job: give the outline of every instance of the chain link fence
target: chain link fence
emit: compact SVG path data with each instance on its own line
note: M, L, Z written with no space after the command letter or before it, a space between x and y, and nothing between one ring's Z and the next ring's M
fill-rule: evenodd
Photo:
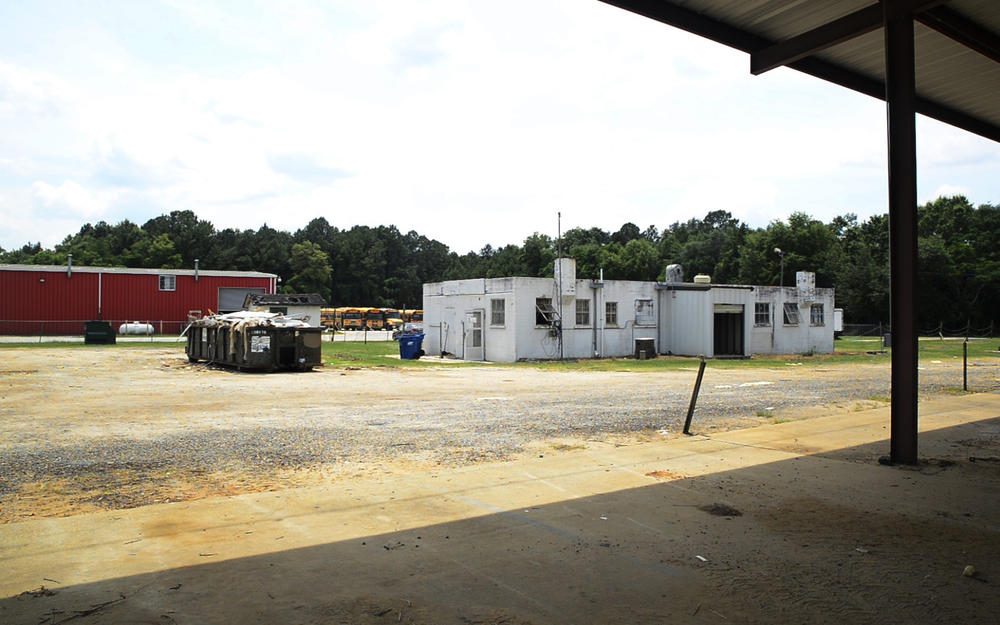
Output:
M934 324L921 324L918 332L919 336L926 337L951 338L994 338L998 329L992 321L988 325L976 326L970 324L954 327L948 326L941 322ZM867 336L880 337L891 333L891 326L887 323L878 323L874 324L844 324L842 336Z
M85 333L85 324L91 320L0 320L0 336L4 342L31 341L35 342L50 341L82 341ZM131 320L107 320L114 332L123 338L134 340L180 340L181 334L188 325L189 321L147 320ZM128 334L120 332L122 325L130 326Z
M85 332L85 324L92 320L0 320L0 342L6 343L23 342L72 342L83 341ZM188 326L189 321L143 320L107 320L119 340L132 341L158 341L183 340L182 334ZM365 331L334 332L324 333L324 340L335 342L383 342L395 340L394 332L390 330L370 330ZM130 326L128 334L120 331L123 325Z
M0 335L6 343L19 339L38 341L49 340L83 338L86 320L0 320ZM116 334L134 339L158 340L179 339L188 325L189 321L159 320L107 320ZM918 334L924 337L957 338L971 337L980 338L994 338L1000 330L993 322L983 326L967 325L963 327L952 327L940 322L936 324L922 324ZM328 335L327 340L345 342L389 341L394 339L392 331L360 331L356 332L339 332ZM881 337L891 333L891 326L887 323L863 324L848 324L844 323L842 336L870 337ZM145 324L149 330L124 335L119 331L121 326L128 324Z

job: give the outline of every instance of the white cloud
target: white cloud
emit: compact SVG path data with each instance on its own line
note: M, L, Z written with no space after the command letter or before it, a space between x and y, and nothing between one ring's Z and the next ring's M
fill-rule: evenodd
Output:
M58 40L38 32L38 55L0 48L0 215L32 214L39 232L56 227L40 209L85 219L145 219L173 209L190 209L221 227L258 228L262 223L293 230L322 214L338 227L392 223L443 241L459 251L516 242L536 230L554 234L555 212L561 209L571 225L616 229L625 221L663 226L721 208L757 226L804 208L823 220L848 211L880 210L884 203L885 132L883 104L784 69L750 78L747 56L599 2L567 0L468 3L461 1L326 3L311 2L215 4L169 0L161 32L154 27L141 38L125 30L128 20L73 20L52 24ZM949 185L1000 197L995 172L1000 153L995 144L923 119L919 127L921 175L930 189ZM64 65L32 61L54 45L70 60ZM3 229L0 246L20 245L26 231Z
M99 218L105 214L113 198L113 194L106 192L92 192L73 180L66 180L58 186L54 186L42 181L35 181L32 186L32 192L43 208L60 213L74 215L84 219L92 219Z
M921 203L928 203L943 197L949 197L961 195L969 197L970 191L967 187L943 184L928 196L920 200Z
M0 174L5 172L17 176L27 176L31 170L31 162L26 158L22 156L16 157L0 157Z
M75 89L66 81L49 73L35 71L0 60L0 115L0 119L15 119L21 116L27 116L32 118L63 115L74 98Z
M922 167L958 167L980 163L988 163L1000 169L1000 151L997 143L970 133L957 131L953 128L941 122L927 118L918 117L917 131L918 165Z

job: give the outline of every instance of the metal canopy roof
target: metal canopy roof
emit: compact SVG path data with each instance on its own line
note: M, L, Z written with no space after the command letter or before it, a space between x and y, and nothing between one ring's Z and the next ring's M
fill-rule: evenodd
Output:
M751 73L758 74L784 65L886 101L887 121L891 331L892 343L890 462L917 463L918 377L917 300L917 176L915 115L919 113L1000 142L1000 0L704 0L602 0L612 4L749 53Z
M783 65L880 99L885 99L885 56L882 3L869 0L601 0L608 3L751 54L751 72L758 73ZM916 96L916 112L1000 142L1000 2L996 0L893 0L912 9L915 15L914 29Z

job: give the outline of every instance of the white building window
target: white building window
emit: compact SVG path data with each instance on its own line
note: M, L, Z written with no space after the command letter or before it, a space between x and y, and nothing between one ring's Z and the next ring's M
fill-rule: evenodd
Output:
M783 321L784 325L799 325L799 312L797 303L793 302L786 302L783 306Z
M499 299L491 299L491 317L490 326L505 326L505 299L501 298Z
M552 299L545 297L536 298L535 310L536 316L535 325L549 325L556 319L556 312L552 305Z
M754 325L758 327L771 326L771 319L770 302L757 302L755 305L755 314Z
M576 326L590 326L590 301L585 299L577 299L575 303L576 322Z
M176 275L159 275L159 291L176 291Z
M810 324L813 326L824 326L824 311L823 304L812 304L810 311Z
M618 313L617 302L605 302L605 326L618 326Z
M655 325L656 321L652 299L637 299L635 302L635 325L640 326L648 326Z

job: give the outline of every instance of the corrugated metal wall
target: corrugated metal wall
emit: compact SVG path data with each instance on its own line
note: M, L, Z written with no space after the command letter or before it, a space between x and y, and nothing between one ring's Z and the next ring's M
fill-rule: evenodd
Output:
M713 329L712 322L711 291L667 291L663 297L667 302L669 319L665 334L669 337L666 348L674 354L690 356L705 355L712 358L712 343Z
M196 283L193 276L183 275L176 276L176 291L160 291L158 275L103 274L103 315L104 319L171 320L185 320L189 311L200 310L202 314L208 314L209 310L215 312L219 311L219 287L256 288L269 289L270 278L244 278L201 276Z
M272 279L264 277L221 277L201 275L197 283L191 275L177 275L175 291L160 291L158 274L95 273L74 271L70 277L65 271L40 271L0 270L0 334L38 333L38 324L14 324L15 321L36 322L41 321L58 322L94 320L100 318L110 321L185 321L189 311L199 310L204 314L218 310L219 287L259 288L272 293ZM61 328L55 323L48 325L51 332L75 332L72 327Z
M96 319L98 274L86 273L74 273L70 278L65 271L0 271L0 319L8 321L61 320L81 320Z

